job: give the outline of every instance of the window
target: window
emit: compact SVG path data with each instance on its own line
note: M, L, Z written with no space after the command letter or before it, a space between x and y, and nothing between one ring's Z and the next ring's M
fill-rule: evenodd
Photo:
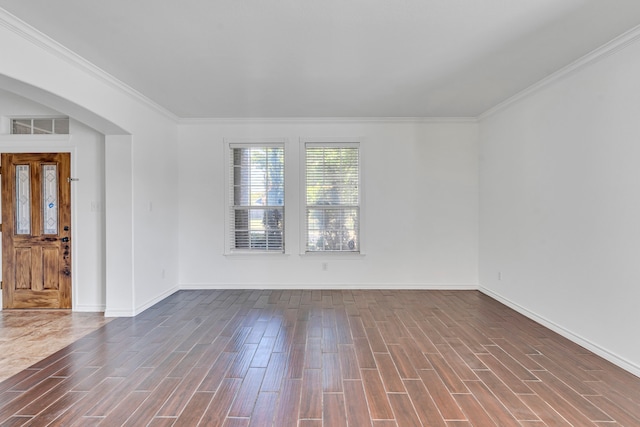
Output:
M229 252L284 252L284 222L285 218L284 201L284 144L229 144L229 219L228 223L229 235L228 246Z
M15 118L11 120L11 134L69 134L69 118Z
M325 143L305 142L305 149L306 248L305 252L359 252L360 198L360 151L358 143Z

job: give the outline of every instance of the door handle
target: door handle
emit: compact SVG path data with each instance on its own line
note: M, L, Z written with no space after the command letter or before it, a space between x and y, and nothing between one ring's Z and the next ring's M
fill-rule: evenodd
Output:
M69 237L64 237L60 239L62 240L60 241L67 243L65 242L69 242Z

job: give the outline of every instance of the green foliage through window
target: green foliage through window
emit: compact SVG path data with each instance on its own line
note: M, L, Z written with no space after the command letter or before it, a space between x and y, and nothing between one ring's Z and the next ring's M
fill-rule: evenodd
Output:
M244 250L284 251L284 148L280 146L232 146L231 151L231 203L232 226L231 249Z
M340 144L306 144L306 221L307 227L306 252L324 251L359 252L359 224L360 198L359 177L360 173L359 148L355 143L350 145Z

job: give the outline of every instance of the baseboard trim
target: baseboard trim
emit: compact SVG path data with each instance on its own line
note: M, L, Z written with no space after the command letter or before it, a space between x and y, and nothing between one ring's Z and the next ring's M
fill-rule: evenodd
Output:
M106 308L105 305L78 305L72 310L75 312L104 312Z
M143 312L149 308L180 290L178 286L176 286L155 297L148 301L144 304L137 307L131 310L115 310L105 309L105 317L134 317Z
M104 317L110 318L127 317L134 317L135 315L134 311L132 310L110 310L106 309L104 313Z
M156 297L150 300L144 304L135 308L133 316L135 316L143 312L147 309L158 303L166 298L179 291L181 289L177 286L175 286L170 289Z
M584 338L561 326L554 322L549 320L506 298L486 288L479 286L478 290L484 294L498 301L530 319L542 325L599 356L636 376L640 377L640 366L637 365L617 355L591 341Z
M431 284L427 283L405 284L407 283L399 284L380 283L374 284L341 284L329 283L307 284L303 285L299 284L277 284L255 283L225 284L203 283L186 283L179 286L180 290L204 290L208 289L221 290L227 289L240 290L289 290L293 289L316 290L337 290L341 289L350 290L386 289L401 290L478 290L478 285L469 283L453 284Z

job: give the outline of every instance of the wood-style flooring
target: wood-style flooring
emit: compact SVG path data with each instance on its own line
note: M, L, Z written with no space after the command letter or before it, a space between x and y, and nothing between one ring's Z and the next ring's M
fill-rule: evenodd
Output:
M294 290L274 291L211 290L178 292L135 318L118 318L41 361L0 383L0 425L121 426L349 426L396 427L415 426L640 426L640 379L600 358L476 291L366 291Z

